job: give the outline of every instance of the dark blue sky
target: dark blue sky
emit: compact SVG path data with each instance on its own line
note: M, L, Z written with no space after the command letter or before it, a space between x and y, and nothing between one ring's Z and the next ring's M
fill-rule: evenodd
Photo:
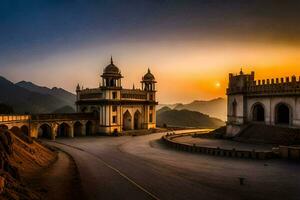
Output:
M129 39L140 40L167 39L171 37L182 39L186 37L207 37L212 38L249 40L256 39L277 39L284 42L298 41L299 29L300 9L298 1L261 1L197 0L193 1L187 0L169 0L86 0L2 0L0 4L0 55L1 63L8 62L12 59L24 59L51 53L60 50L65 50L97 41L108 42L116 42Z

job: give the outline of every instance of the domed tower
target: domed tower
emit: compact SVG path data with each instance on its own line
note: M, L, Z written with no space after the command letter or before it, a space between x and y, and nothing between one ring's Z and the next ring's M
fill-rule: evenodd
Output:
M144 75L141 82L142 84L142 89L146 91L155 91L155 83L156 83L154 75L152 74L149 68L148 67L148 72Z
M147 106L145 108L146 117L145 124L147 129L156 127L156 111L155 107L157 103L156 100L156 91L155 84L157 83L154 76L151 72L149 68L146 74L143 77L141 82L142 86L142 90L144 90L147 94L147 101L149 102Z
M110 134L114 132L121 132L121 117L120 113L121 109L120 103L121 97L121 91L122 89L121 80L123 77L118 67L114 63L112 57L111 58L110 64L105 67L101 76L102 78L102 83L100 87L102 94L102 100L104 100L99 107L101 119L100 124L101 128L100 131Z
M121 78L123 78L119 69L116 65L114 65L112 57L111 56L111 61L109 65L105 67L102 76L101 74L102 80L102 88L106 88L109 89L109 88L113 89L114 88L119 89L123 88L121 86Z

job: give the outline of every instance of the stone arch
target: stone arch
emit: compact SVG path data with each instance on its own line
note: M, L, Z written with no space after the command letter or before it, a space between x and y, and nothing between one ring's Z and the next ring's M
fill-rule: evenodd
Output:
M93 135L93 122L91 121L87 121L86 124L86 135L88 136Z
M123 130L131 130L132 128L132 117L129 111L127 109L126 111L123 115Z
M285 103L278 103L275 108L275 123L278 124L287 125L291 124L292 120L292 110L291 106Z
M71 134L71 126L67 123L64 122L62 123L58 126L57 133L57 137L69 137Z
M52 131L51 126L47 123L43 123L45 124L41 124L38 129L38 138L42 138L51 139L52 137Z
M16 134L20 133L21 131L21 130L18 126L14 126L10 128L10 131Z
M235 117L237 116L237 103L235 98L232 103L232 116Z
M22 133L28 136L29 136L29 129L27 125L22 125L24 126L20 126L22 127L20 128Z
M142 115L140 111L138 110L137 109L134 115L134 129L136 130L137 129L141 129L142 127Z
M8 126L4 124L2 124L1 123L0 128L3 129L7 130L8 128Z
M252 110L252 121L260 122L264 122L265 120L265 109L263 104L259 102L258 102L254 104L253 103Z
M83 127L82 123L78 121L76 121L73 126L74 130L74 136L82 136L83 135L82 131Z

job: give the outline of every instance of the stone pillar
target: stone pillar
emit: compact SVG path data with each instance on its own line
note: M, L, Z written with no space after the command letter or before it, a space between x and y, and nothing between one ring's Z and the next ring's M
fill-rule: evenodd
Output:
M52 124L51 127L51 140L55 140L57 133L58 125L56 124Z
M38 124L30 124L29 131L29 137L39 138L38 137Z
M82 136L86 136L86 122L82 122L82 127L81 134Z
M69 137L72 138L74 137L74 127L72 123L70 125L70 130Z
M129 129L134 130L134 113L131 117L131 128Z

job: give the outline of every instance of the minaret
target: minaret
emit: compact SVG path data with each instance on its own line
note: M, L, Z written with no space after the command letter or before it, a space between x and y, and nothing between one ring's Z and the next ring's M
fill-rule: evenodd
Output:
M102 78L102 83L100 87L104 99L108 102L114 102L112 103L103 104L100 108L100 115L103 119L104 120L100 121L100 126L102 127L101 131L111 134L122 131L121 126L121 122L120 105L116 102L120 101L121 97L121 91L122 89L121 80L123 77L118 67L114 64L112 56L111 56L110 60L110 64L105 67L101 76Z
M151 72L149 68L146 74L143 77L141 82L142 86L142 90L144 90L147 94L147 100L149 103L149 104L145 106L146 119L144 125L146 129L153 128L157 127L156 126L156 111L155 107L157 103L156 100L156 90L155 85L156 83L154 75Z

